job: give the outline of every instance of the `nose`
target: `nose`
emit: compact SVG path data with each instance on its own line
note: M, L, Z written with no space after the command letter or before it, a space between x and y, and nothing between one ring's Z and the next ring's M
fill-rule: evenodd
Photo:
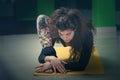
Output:
M62 38L65 42L68 41L68 37L66 36L65 36Z

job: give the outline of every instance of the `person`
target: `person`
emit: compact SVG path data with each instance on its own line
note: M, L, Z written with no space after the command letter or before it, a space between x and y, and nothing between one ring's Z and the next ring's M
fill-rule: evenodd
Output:
M38 22L37 21L38 35L40 36L39 38L45 43L42 43L43 47L41 51L40 55L38 59L39 59L40 65L37 66L35 72L53 72L66 73L68 69L69 70L76 71L81 71L85 70L88 63L89 62L92 51L94 44L94 37L95 29L91 22L84 18L81 13L78 9L75 9L62 7L60 8L55 10L50 18L49 18L45 15L39 16L39 18L37 18L42 20L37 20ZM61 43L64 47L71 46L70 55L70 56L67 62L63 60L60 60L57 55L56 57L56 52L53 46L54 46L55 42L61 42ZM42 21L43 25L41 27L41 23Z

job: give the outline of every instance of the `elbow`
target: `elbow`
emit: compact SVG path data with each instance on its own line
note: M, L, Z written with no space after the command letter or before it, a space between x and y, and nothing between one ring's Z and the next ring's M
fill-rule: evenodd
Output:
M38 60L40 64L41 63L42 63L46 62L44 60L44 56L39 56Z

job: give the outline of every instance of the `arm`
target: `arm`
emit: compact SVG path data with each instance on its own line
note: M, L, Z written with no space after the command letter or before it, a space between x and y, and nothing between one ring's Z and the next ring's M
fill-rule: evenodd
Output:
M44 63L46 61L50 59L46 59L45 61L45 57L50 56L55 56L56 58L56 52L52 46L48 47L46 47L42 49L41 53L38 59L40 63Z
M41 53L39 57L39 62L42 63L50 62L52 67L55 73L56 71L57 70L61 73L65 73L66 71L63 65L64 63L65 65L65 62L58 59L56 55L56 53L53 47L47 47L43 49L42 49Z
M91 54L92 53L87 52L87 49L86 52L81 54L80 60L77 62L67 62L69 63L65 64L65 68L68 70L81 71L85 70L86 67L89 61Z
M53 39L52 40L52 44L53 46L51 46L43 48L40 54L39 58L38 58L40 63L43 63L47 61L51 62L49 61L55 57L57 58L55 49L53 47L56 41L57 40L59 40L59 38L55 38ZM64 43L63 44L64 46Z

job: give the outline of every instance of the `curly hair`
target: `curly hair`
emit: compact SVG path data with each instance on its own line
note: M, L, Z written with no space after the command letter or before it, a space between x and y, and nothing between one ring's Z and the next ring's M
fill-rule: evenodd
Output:
M58 29L63 31L68 29L73 30L75 30L75 34L73 38L70 42L70 46L72 47L70 53L71 51L70 60L75 61L79 60L81 54L84 53L82 54L86 54L88 53L91 54L93 46L93 34L95 31L95 29L91 23L82 16L81 12L77 9L71 9L62 7L62 8L55 10L55 11L52 16L51 18L51 22L50 25L52 26L49 26L51 31L50 30L51 34L51 37L54 38L60 38L58 34L58 30L57 32ZM85 48L87 51L87 53L86 53Z

